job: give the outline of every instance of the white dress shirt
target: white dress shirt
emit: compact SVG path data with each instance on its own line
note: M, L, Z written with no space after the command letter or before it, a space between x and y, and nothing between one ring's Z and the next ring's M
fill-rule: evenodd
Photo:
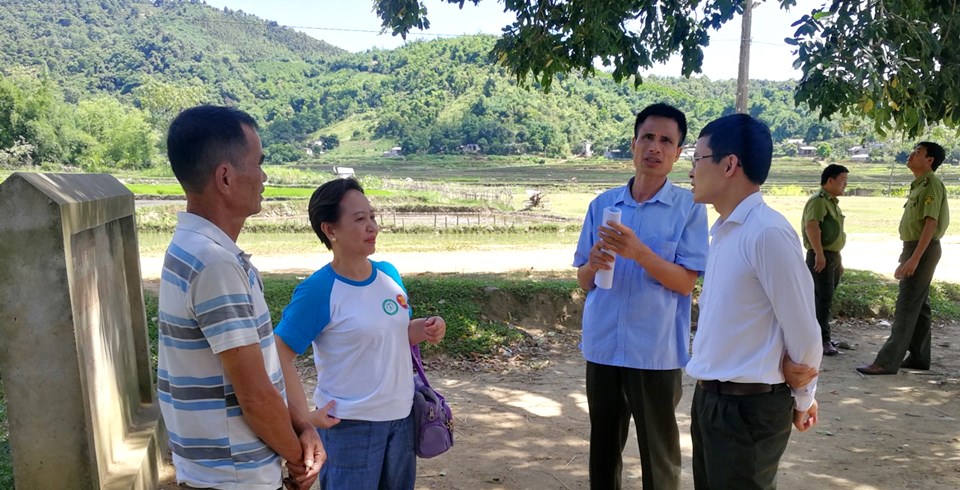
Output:
M815 316L814 290L812 278L805 264L798 236L783 216L765 204L759 191L745 198L725 220L718 220L710 230L711 239L701 297L698 325L693 344L693 356L686 368L687 374L696 379L752 383L778 384L785 381L781 368L781 359L786 350L794 361L819 368L822 357L820 329ZM793 390L796 408L804 412L813 404L817 380L800 390Z

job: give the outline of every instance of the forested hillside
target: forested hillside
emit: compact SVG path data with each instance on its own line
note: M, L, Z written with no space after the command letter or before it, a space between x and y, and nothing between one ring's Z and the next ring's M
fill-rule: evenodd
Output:
M451 153L474 147L480 154L568 156L581 152L586 141L597 151L628 148L634 112L652 102L666 100L687 112L693 137L708 120L733 111L735 82L649 77L639 90L603 75L593 78L567 77L556 82L549 93L520 86L488 57L494 38L480 36L412 43L400 49L353 54L244 12L212 8L199 1L77 0L72 1L0 0L0 165L52 163L96 169L149 167L163 162L163 136L168 123L180 109L199 103L234 104L257 117L270 163L335 159L339 156L377 156L382 149L400 145L404 153ZM753 81L751 87L751 112L769 123L777 141L798 138L811 142L835 139L834 146L861 144L874 136L864 125L854 121L824 122L792 102L793 82ZM781 145L781 151L792 151L796 145Z

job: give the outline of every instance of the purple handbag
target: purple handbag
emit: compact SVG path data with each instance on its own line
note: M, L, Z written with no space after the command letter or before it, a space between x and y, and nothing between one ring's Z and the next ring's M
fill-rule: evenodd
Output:
M413 407L415 427L414 444L416 455L421 458L432 458L449 450L454 445L453 432L453 420L451 411L444 398L431 387L424 373L418 345L411 348L412 361L418 373L414 377L414 389Z

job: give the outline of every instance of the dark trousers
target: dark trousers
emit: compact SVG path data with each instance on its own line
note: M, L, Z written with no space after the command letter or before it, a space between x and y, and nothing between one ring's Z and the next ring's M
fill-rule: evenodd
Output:
M695 490L728 490L775 489L779 461L786 448L791 431L793 412L793 399L786 385L778 385L773 392L755 395L724 395L705 391L698 385L695 390L692 407L692 419L691 432L693 447L693 467Z
M675 411L682 395L681 370L643 370L605 365L588 362L586 369L586 388L591 426L590 442L589 472L591 489L611 490L621 488L622 455L628 437L631 414L635 423L642 469L643 489L679 489L680 482L681 453Z
M841 255L837 252L824 251L826 262L824 269L819 272L814 271L816 255L813 250L807 250L806 263L812 275L815 289L815 307L817 320L820 326L822 341L827 342L831 340L830 328L829 324L834 293L839 284L842 273Z
M941 246L939 240L933 240L923 254L913 275L900 280L894 320L890 335L878 353L874 363L891 372L898 371L906 353L910 354L908 361L914 365L929 369L931 362L931 311L929 303L929 291L934 272L942 254ZM904 242L903 250L899 260L901 264L907 261L912 256L918 242Z

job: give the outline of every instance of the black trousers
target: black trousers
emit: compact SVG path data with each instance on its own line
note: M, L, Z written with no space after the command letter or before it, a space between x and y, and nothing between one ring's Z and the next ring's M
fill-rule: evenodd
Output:
M682 395L681 370L642 370L586 362L586 388L591 426L589 467L590 485L593 490L611 490L621 488L622 455L628 436L631 415L635 423L642 469L643 489L679 489L680 482L681 453L675 411Z
M705 391L698 384L693 397L691 434L693 446L693 467L695 490L728 490L775 489L779 461L786 448L792 428L793 400L789 388L784 385L777 386L773 392L755 395L724 395Z
M826 262L824 269L819 272L814 271L816 256L814 250L807 250L806 263L812 275L815 289L815 307L817 320L821 330L822 341L827 342L831 340L830 325L831 311L834 293L840 281L842 273L841 255L837 252L824 251Z
M900 280L895 313L890 335L878 353L874 363L891 372L897 372L904 359L904 355L909 352L909 363L929 369L931 362L931 322L932 318L929 300L929 291L935 270L943 252L939 240L933 240L923 254L913 275ZM907 261L912 256L918 242L904 242L903 250L899 260L901 264Z

